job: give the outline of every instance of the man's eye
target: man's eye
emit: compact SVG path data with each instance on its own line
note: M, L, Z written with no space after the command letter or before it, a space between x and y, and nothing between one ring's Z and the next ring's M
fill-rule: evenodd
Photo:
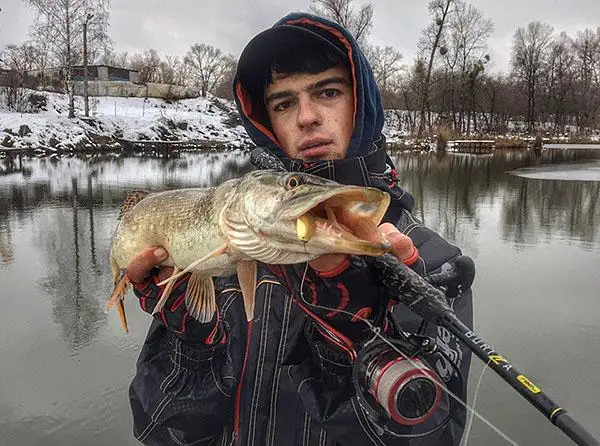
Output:
M320 96L328 98L332 98L337 97L340 93L340 91L336 89L326 89L320 92Z
M287 110L292 104L292 102L290 101L284 101L277 104L273 107L273 111L278 112Z

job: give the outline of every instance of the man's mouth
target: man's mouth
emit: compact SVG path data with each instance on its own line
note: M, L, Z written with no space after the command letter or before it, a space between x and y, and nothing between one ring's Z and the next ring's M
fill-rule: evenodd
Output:
M328 154L330 150L330 147L333 141L328 139L314 139L304 142L300 147L300 152L303 158L314 158L323 156Z

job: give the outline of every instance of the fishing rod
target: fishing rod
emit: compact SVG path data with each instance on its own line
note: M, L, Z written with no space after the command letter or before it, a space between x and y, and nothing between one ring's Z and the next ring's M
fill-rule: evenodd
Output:
M520 394L579 446L600 446L600 442L568 414L566 410L553 401L535 384L490 345L463 323L459 319L447 302L444 293L433 285L443 283L460 287L462 282L471 283L474 275L473 260L463 255L456 261L452 270L433 275L426 280L389 254L378 257L373 257L369 259L377 272L382 283L386 286L392 297L426 320L445 327L466 345L470 350Z

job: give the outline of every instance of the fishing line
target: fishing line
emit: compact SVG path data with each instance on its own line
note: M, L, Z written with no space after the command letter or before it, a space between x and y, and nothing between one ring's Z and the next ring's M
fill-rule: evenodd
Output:
M373 339L367 341L366 345L374 341L375 338L378 338L414 366L419 367L415 362L380 333L380 328L375 326L367 319L361 316L342 309L331 308L309 302L304 296L303 292L303 288L307 275L309 264L306 263L302 277L299 292L302 302L314 308L330 311L336 311L348 315L365 323L374 335ZM467 403L463 402L460 397L452 392L443 382L439 382L437 379L433 378L436 383L471 414L471 418L476 417L491 429L513 446L521 446L494 425L482 415L478 413L475 409L470 407ZM483 375L482 372L478 385L479 389ZM488 367L486 363L484 370Z
M480 389L482 382L483 377L491 361L492 360L488 360L488 361L483 367L478 380L474 394L472 407L474 411L475 410L477 399ZM468 438L469 438L474 416L470 413L469 421L465 430L464 437L464 442L462 446L467 446Z

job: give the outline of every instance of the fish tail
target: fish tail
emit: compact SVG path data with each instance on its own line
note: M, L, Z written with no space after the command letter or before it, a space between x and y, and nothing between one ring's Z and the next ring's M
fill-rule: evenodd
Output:
M118 266L111 259L111 265L113 276L114 288L107 305L111 309L116 303L119 314L121 324L126 333L129 333L128 329L124 305L124 298L130 282L126 272L119 270Z

